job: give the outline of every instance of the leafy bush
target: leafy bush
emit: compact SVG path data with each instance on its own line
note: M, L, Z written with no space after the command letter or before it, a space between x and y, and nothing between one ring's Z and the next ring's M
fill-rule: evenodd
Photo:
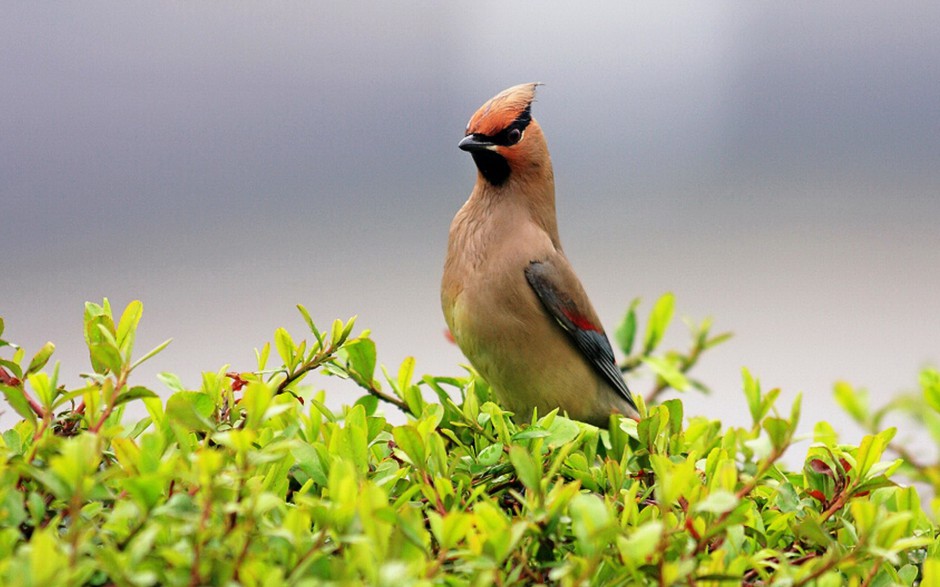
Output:
M280 365L269 369L270 343L259 349L254 372L205 372L199 389L189 389L170 373L160 377L173 393L164 401L150 389L130 383L135 367L165 347L166 342L136 361L131 357L142 305L133 301L116 321L107 302L85 305L85 333L93 371L78 390L58 385L58 366L45 370L55 347L47 343L27 363L25 351L1 340L9 352L0 361L0 389L23 420L2 434L0 453L0 582L5 585L309 585L325 583L392 585L424 584L887 585L940 584L938 529L924 512L916 489L897 483L898 473L938 489L938 465L918 462L893 443L894 429L879 429L885 413L896 409L914 414L940 442L940 375L932 369L922 373L922 393L872 413L863 396L843 382L835 387L838 399L870 432L857 447L839 444L830 425L818 422L801 470L789 471L780 461L791 447L800 415L799 399L782 415L776 407L779 390L766 391L744 370L744 398L753 420L749 428L726 428L718 421L684 414L681 401L641 402L641 421L613 417L605 431L550 413L520 426L492 401L486 383L477 378L415 377L413 358L376 380L376 351L367 331L353 337L354 320L336 322L324 333L300 307L310 333L298 343L284 328L275 331L274 346ZM688 375L701 353L727 337L709 335L710 323L692 326L692 348L684 352L658 350L673 313L672 295L656 302L638 351L632 353L638 330L635 302L614 337L627 355L623 370L648 369L656 381L648 398L658 398L662 390L705 387ZM366 391L358 401L337 413L324 406L324 394L301 384L311 372L347 378ZM148 417L125 423L122 411L131 401L144 404ZM389 423L378 406L392 404L409 416L404 424ZM887 450L904 458L883 460Z

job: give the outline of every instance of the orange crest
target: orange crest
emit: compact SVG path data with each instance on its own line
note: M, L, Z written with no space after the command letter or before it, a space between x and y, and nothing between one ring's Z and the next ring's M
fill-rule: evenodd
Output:
M535 96L535 90L539 83L527 83L511 87L499 93L481 106L471 118L467 126L466 135L477 134L487 136L494 136L509 126L529 108Z

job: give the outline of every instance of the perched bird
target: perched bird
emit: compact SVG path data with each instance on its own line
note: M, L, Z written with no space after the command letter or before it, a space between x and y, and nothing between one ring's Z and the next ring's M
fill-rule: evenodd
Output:
M553 169L542 129L530 114L537 83L529 83L508 88L485 103L471 118L458 148L471 153L479 173L473 190L452 222L442 282L441 299L446 322L455 341L477 371L489 383L500 403L521 418L530 418L534 408L541 416L556 408L576 419L606 428L611 412L637 417L636 405L615 361L611 345L586 294L563 251L557 229Z

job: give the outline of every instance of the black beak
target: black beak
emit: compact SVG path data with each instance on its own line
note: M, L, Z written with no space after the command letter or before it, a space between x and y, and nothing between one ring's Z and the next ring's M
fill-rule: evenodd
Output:
M496 144L488 140L481 135L476 135L472 134L466 136L458 143L458 147L462 150L470 152L489 150Z

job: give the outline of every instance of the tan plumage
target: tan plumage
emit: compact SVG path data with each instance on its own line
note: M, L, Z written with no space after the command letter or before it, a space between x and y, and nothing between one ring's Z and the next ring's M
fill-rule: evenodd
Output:
M442 283L442 307L453 338L479 373L489 382L501 404L526 420L536 408L541 416L558 407L571 417L606 428L610 413L636 414L635 406L614 362L612 351L596 314L561 247L556 220L553 171L545 139L530 111L537 83L510 87L484 104L472 117L460 147L472 154L479 170L472 194L452 221Z

